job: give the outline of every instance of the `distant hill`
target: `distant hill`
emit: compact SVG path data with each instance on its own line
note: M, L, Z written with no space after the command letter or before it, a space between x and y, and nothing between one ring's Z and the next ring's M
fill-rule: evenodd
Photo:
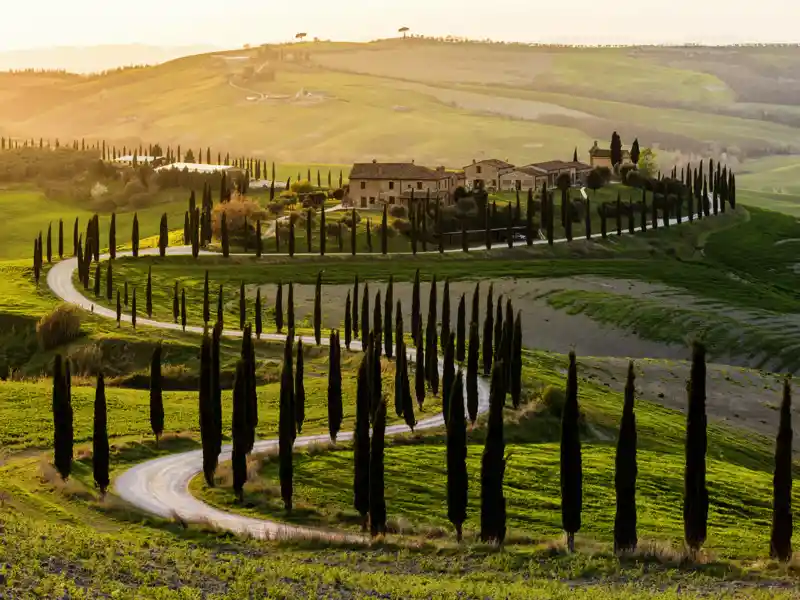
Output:
M135 44L127 45L105 45L81 47L61 47L37 48L0 52L0 70L48 69L56 69L78 74L94 73L125 66L138 65L155 65L184 56L212 51L214 47L206 45L178 46L155 46Z

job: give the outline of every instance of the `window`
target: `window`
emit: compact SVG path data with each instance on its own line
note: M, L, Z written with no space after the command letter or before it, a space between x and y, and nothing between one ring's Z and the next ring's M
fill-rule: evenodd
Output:
M366 183L365 181L361 181L360 184L360 189L364 190L365 188L366 190Z
M361 204L361 208L366 207L367 203L367 198L363 196L360 198Z
M376 203L375 202L375 197L370 197L369 199L369 203L372 204Z
M395 196L389 196L389 203L393 205L395 204Z
M389 184L389 190L394 190L395 188L395 183L394 181L390 181Z
M482 168L481 166L477 166L476 168L476 172L477 174L481 174L482 172Z
M419 180L416 184L416 186L418 190L422 190L423 188L423 183L420 181Z

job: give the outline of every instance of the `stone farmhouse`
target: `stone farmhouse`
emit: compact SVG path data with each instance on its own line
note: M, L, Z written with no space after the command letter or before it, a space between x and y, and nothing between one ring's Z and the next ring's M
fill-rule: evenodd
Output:
M555 186L558 177L563 174L569 175L572 185L579 185L593 167L579 161L564 161L556 160L530 164L522 166L516 166L504 161L493 159L481 160L464 167L465 180L468 187L473 188L482 183L488 191L514 191L540 188L544 185L551 187Z
M591 168L601 168L603 167L614 170L611 159L611 150L608 148L600 148L597 141L595 141L593 146L589 150L590 162ZM623 149L622 151L623 165L627 164L631 164L630 154L629 150Z
M349 186L345 200L349 205L364 208L368 208L382 204L408 206L412 196L420 198L430 194L431 198L437 198L447 204L451 204L455 188L465 185L463 173L447 170L441 166L433 169L412 163L381 163L374 161L370 163L354 163L349 178Z

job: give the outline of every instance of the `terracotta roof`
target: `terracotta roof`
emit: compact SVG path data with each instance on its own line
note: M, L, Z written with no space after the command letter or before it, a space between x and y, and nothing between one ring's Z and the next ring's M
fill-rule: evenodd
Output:
M526 165L527 167L536 169L540 171L549 173L550 172L573 168L573 163L559 160L554 160L552 161L548 161Z
M546 175L545 171L529 165L529 166L520 167L516 167L502 174L501 177L507 177L516 173L527 175L533 177L540 177Z
M438 180L448 176L446 172L439 171L411 163L355 163L348 178L353 179L394 180Z
M590 170L592 169L591 165L577 161L578 162L572 161L568 163L566 164L568 164L572 167L577 168L575 169L579 171L584 170Z
M465 169L471 166L476 165L488 165L499 169L512 168L515 166L507 162L497 159L485 159L480 161L474 162L473 165L467 165L467 167L464 167Z

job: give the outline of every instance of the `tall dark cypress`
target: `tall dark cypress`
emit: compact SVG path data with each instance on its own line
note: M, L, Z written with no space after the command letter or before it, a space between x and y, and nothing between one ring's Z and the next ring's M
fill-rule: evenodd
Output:
M221 327L224 327L224 305L223 286L224 285L220 284L218 293L217 310L217 319L216 323Z
M58 247L57 247L59 259L62 259L64 254L64 236L63 219L59 219L58 238ZM112 258L114 258L114 251L110 246L110 251L112 255ZM112 212L112 222L114 216Z
M46 256L48 264L52 262L52 224L48 222L48 227L46 239Z
M245 389L247 401L247 417L248 439L247 452L252 451L255 440L255 433L258 423L258 403L256 385L256 365L254 344L252 338L252 330L249 324L245 326L242 336L242 342L241 357L245 364L246 370Z
M189 211L187 210L184 215L183 240L183 245L189 245L193 243L193 239L190 218Z
M342 391L341 368L341 355L339 335L338 331L334 330L330 333L329 344L329 362L328 385L328 411L329 433L331 439L334 443L341 428L343 416Z
M164 429L164 413L161 374L161 361L162 347L160 341L155 347L151 358L150 369L150 395L149 416L151 428L156 440L157 446Z
M110 302L113 297L113 280L112 265L112 261L109 260L107 265L106 274L106 299Z
M218 456L212 395L211 343L206 330L203 336L201 346L199 390L199 424L201 436L203 471L206 482L209 487L214 487L214 475L218 461Z
M367 518L369 511L370 483L370 433L369 428L371 400L369 381L369 352L365 352L359 368L357 379L356 416L353 440L354 456L354 507L362 517L362 530L366 530ZM366 339L363 339L364 345L366 350Z
M573 350L569 355L569 366L566 390L566 397L562 413L560 459L561 505L562 511L562 527L567 536L567 544L570 552L574 552L574 536L581 526L582 490L582 470L581 447L579 429L579 417L576 357Z
M401 401L402 415L407 426L413 431L416 425L413 402L411 391L408 369L408 354L405 342L402 338L398 344L399 350L398 355L400 363L401 375L402 396Z
M229 236L228 229L226 212L224 210L221 216L220 237L221 241L221 245L223 257L229 257L230 248L229 245Z
M321 344L321 326L322 310L321 301L322 279L322 271L319 271L317 276L315 288L314 309L313 322L316 346Z
M456 333L457 337L456 360L460 363L464 363L466 352L466 326L465 303L465 295L462 294L458 304L457 315L457 326Z
M239 502L243 502L243 487L247 479L247 466L246 462L248 438L247 417L247 411L246 366L244 360L238 360L233 392L232 439L232 456L233 488Z
M326 224L326 214L324 206L322 206L320 214L320 255L324 257L326 250L327 231Z
M293 334L295 327L294 297L293 282L289 281L289 285L287 299L287 325L289 332Z
M118 329L121 324L121 317L122 309L119 289L117 289L116 294L116 317Z
M427 323L428 328L433 330L435 338L436 337L437 315L437 309L438 305L437 296L437 281L435 273L432 279L429 295Z
M239 329L243 331L246 321L246 300L244 283L242 280L240 283L239 298Z
M425 384L426 378L425 371L426 365L424 353L424 345L421 340L422 336L422 322L417 324L418 331L415 337L420 340L416 345L415 364L415 395L420 411L422 409L425 398L426 390Z
M416 269L412 292L411 332L416 345L420 345L423 341L417 338L417 333L421 330L419 326L421 321L420 292L420 270Z
M159 238L158 242L159 254L162 258L165 256L168 245L169 230L168 228L167 215L165 212L161 217L159 231Z
M503 407L505 396L505 384L502 364L494 363L491 382L489 417L481 467L481 524L480 536L482 541L503 544L506 532L506 506L503 491L503 482L505 467L505 445L503 429Z
M367 218L366 225L366 241L369 253L372 253L373 249L371 231L371 220Z
M685 537L686 545L694 552L700 549L706 538L709 501L706 483L707 422L706 415L706 380L705 347L697 341L693 346L691 373L688 389L689 399L688 403L685 450L686 460L684 479L684 505L683 509Z
M486 250L491 250L492 246L491 227L491 222L490 209L487 203L484 218L484 236L485 246Z
M383 211L382 219L381 236L381 252L384 256L388 253L388 205L384 204Z
M136 212L134 215L132 227L132 254L134 257L138 257L139 245L139 230L138 215ZM77 225L77 219L76 222Z
M446 341L450 338L451 331L450 322L450 307L449 278L446 278L444 286L442 307L441 324L441 335L440 337L441 345L444 349Z
M498 297L494 322L494 330L493 334L494 346L495 360L499 360L503 358L502 336L504 323L503 322L503 298L502 295Z
M364 352L368 351L366 347L369 336L370 329L369 320L369 289L368 282L365 282L361 307L361 334L362 348Z
M71 472L73 453L73 418L71 400L71 394L69 378L69 361L62 361L61 355L57 354L54 360L52 406L54 429L54 465L63 480L67 480Z
M518 311L514 323L513 336L511 342L510 373L510 389L513 405L515 409L520 407L522 392L522 336L521 311Z
M308 209L306 213L306 231L307 251L308 255L312 253L312 210Z
M182 330L184 331L186 330L187 318L186 301L185 288L181 288L181 320Z
M525 232L526 242L527 246L532 246L534 233L533 222L533 213L534 209L533 200L533 193L531 188L529 188L527 196L526 215L526 228Z
M79 219L80 218L76 217L74 222L73 233L73 255L77 257L79 253L80 244L79 239Z
M211 397L211 404L213 419L213 437L215 444L215 452L218 457L222 448L222 395L220 373L221 351L221 343L222 327L218 324L213 327L212 334L211 361L210 383Z
M355 257L357 250L357 234L356 211L353 207L351 216L350 237L351 254ZM356 293L355 297L358 297Z
M467 367L467 379L466 383L467 397L467 408L470 420L473 425L477 418L479 400L478 395L479 347L480 342L478 334L478 324L476 320L470 323L470 336Z
M152 268L148 266L148 275L146 287L146 311L148 318L152 318Z
M369 478L369 511L371 536L385 535L387 531L386 525L387 515L385 496L384 465L384 455L386 419L386 403L381 398L375 413L370 447ZM376 340L376 344L380 344L380 340Z
M617 236L622 236L622 205L621 196L618 191L616 202L616 226Z
M478 281L475 286L472 297L472 301L470 323L479 323L480 297L480 282Z
M174 284L172 304L173 311L173 315L174 323L178 324L178 320L180 316L180 305L178 291L178 280L175 280Z
M137 315L136 296L136 288L134 287L132 296L131 309L131 318L132 326L135 330L136 326Z
M276 329L278 333L282 333L283 327L283 313L282 290L282 283L283 282L279 281L277 287L276 295L275 300L275 315Z
M96 297L99 297L101 292L101 267L100 263L97 263L95 270L94 284L94 288L93 290Z
M260 288L258 288L255 303L254 316L256 337L260 340L263 331L262 314L261 295Z
M494 319L493 296L493 284L490 285L487 295L487 302L483 330L483 345L482 349L483 359L483 369L484 375L488 376L491 372L493 356L493 339Z
M791 542L793 525L791 508L792 484L792 446L793 436L791 416L791 390L789 378L784 381L783 396L780 412L780 421L775 450L775 459L773 479L773 512L772 529L770 545L770 557L786 562L792 559L792 549Z
M93 445L92 460L94 481L102 496L104 496L110 483L109 467L110 463L110 452L107 428L107 411L104 378L101 371L97 379L94 408L93 436L92 441Z
M449 416L450 407L449 404L455 377L455 347L454 338L451 334L443 344L444 351L442 385L442 404L443 416L446 425Z
M293 399L296 429L299 434L302 430L302 426L305 418L305 398L304 375L304 358L302 337L297 342L297 354L295 374L295 381Z
M447 420L447 490L448 518L455 528L457 541L462 541L462 526L466 519L468 484L466 461L467 456L466 433L466 422L464 408L464 386L462 373L460 369L455 379L449 403L449 416Z
M393 339L392 320L394 299L393 288L393 277L390 273L390 278L387 287L384 300L383 322L383 336L384 352L387 358L391 359L393 356Z
M638 473L637 460L637 436L634 409L635 377L633 361L630 361L624 395L624 405L617 443L615 469L616 511L614 529L614 546L615 552L635 550L637 544L636 481Z
M359 314L359 304L360 300L359 289L359 281L358 274L356 274L354 280L354 285L352 299L352 317L351 322L353 338L357 339L359 338L359 329L360 325ZM366 343L365 339L362 343Z
M293 257L295 253L295 242L296 244L295 235L295 226L293 218L289 218L289 229L288 252L290 257Z
M352 323L351 311L352 311L350 291L348 289L345 305L344 325L345 341L345 346L348 351L350 350L351 339Z

